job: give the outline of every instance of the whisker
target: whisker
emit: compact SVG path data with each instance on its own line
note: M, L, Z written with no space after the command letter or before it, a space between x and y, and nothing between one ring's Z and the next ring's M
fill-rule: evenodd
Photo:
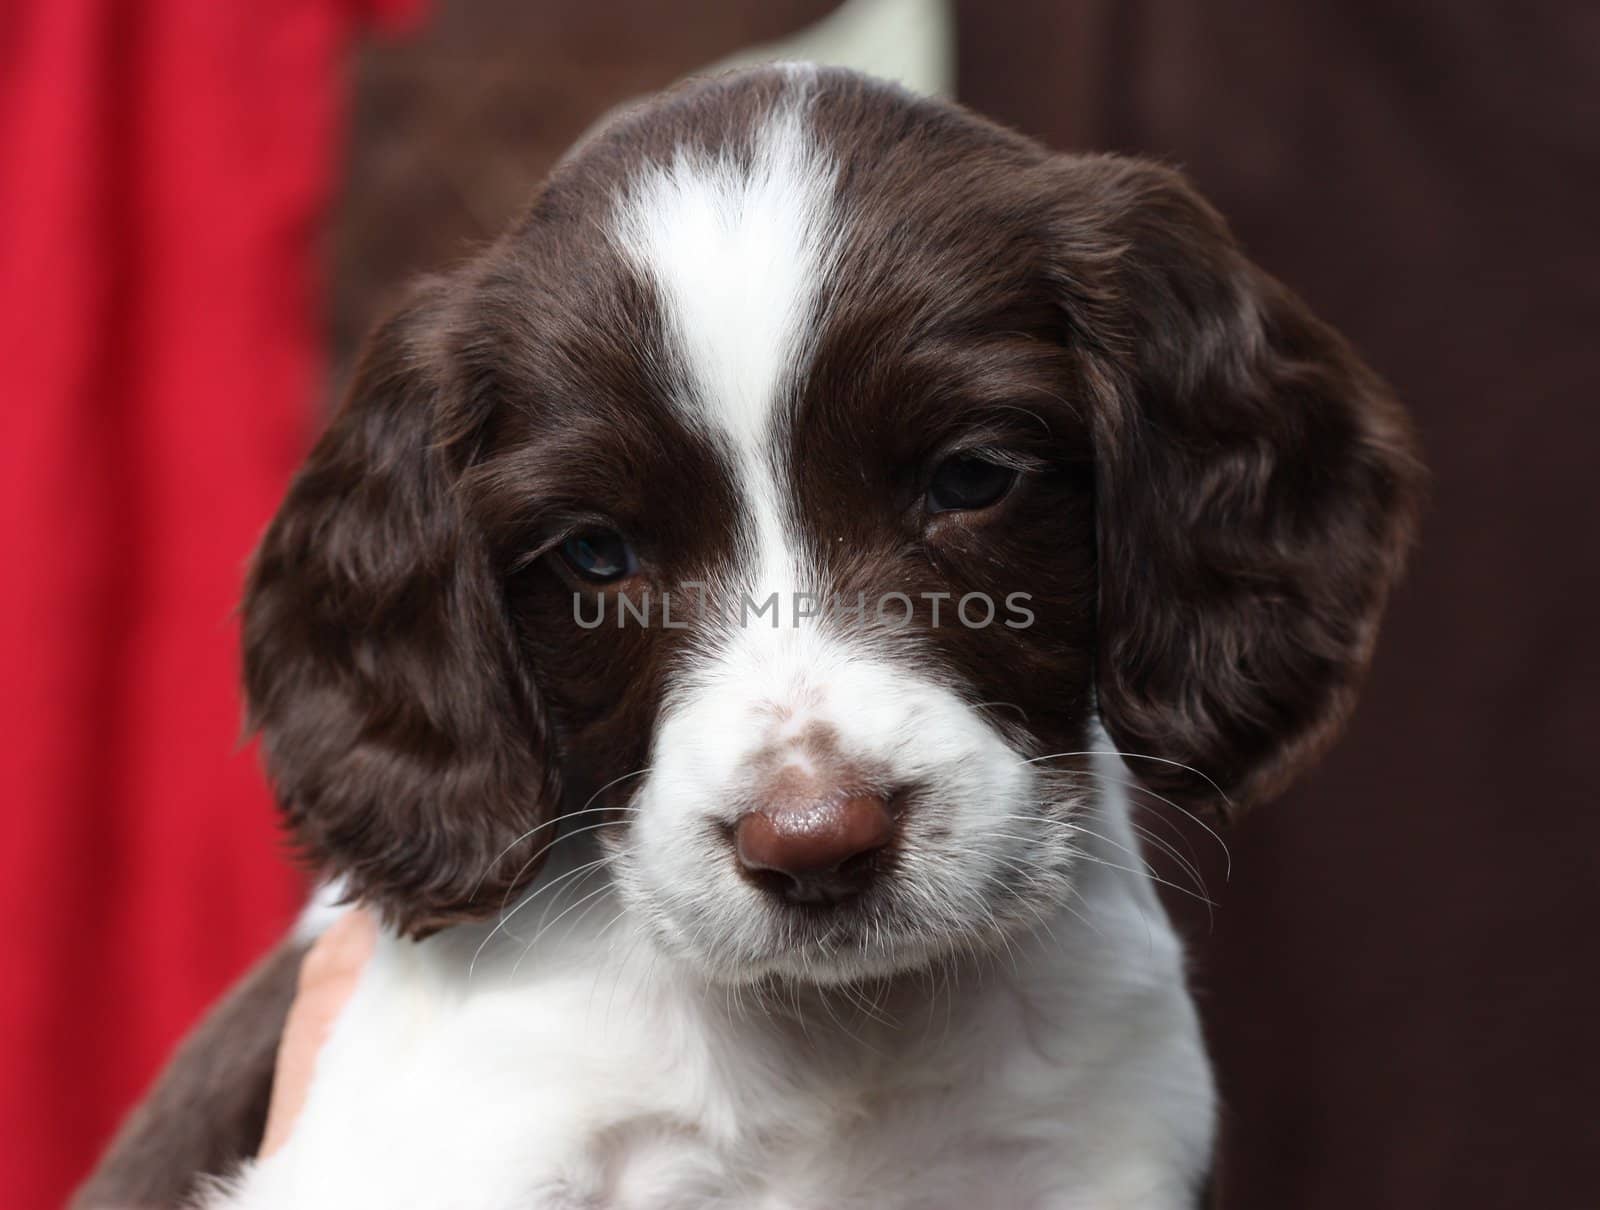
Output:
M538 834L548 827L554 827L558 824L569 823L581 815L590 815L589 803L584 803L584 807L575 811L564 811L540 824L536 824L503 848L478 876L477 882L472 883L472 895L468 896L469 902L476 898L483 882L505 858L508 853L523 842ZM593 811L637 811L638 807L594 807ZM651 770L636 770L623 776L637 776ZM600 788L599 794L614 785L616 781ZM589 802L594 802L594 797L590 797Z
M563 912L541 928L531 941L527 944L512 969L512 974L515 975L528 954L532 951L545 933L581 905L611 890L610 884L606 883L590 892L567 907Z
M1204 895L1163 878L1153 872L1141 858L1142 869L1135 869L1117 864L1081 849L1078 854L1083 859L1107 868L1135 875L1142 875L1154 882L1206 904L1213 909L1216 905ZM1127 851L1126 847L1111 839L1083 829L1083 834Z
M1197 768L1171 759L1153 755L1129 752L1118 749L1099 749L1088 751L1073 751L1050 754L1028 759L1022 763L1030 764L1042 761L1078 756L1115 755L1124 759L1140 759L1160 763L1189 772L1207 782L1216 792L1226 805L1232 808L1234 804L1231 799L1214 779Z
M1199 817L1181 805L1136 781L1123 779L1093 769L1050 770L1053 775L1070 776L1085 776L1109 781L1135 792L1144 794L1171 807L1203 829L1221 847L1225 860L1225 881L1231 880L1231 852L1220 834ZM1100 754L1112 754L1122 757L1136 757L1140 755L1108 750L1099 753L1089 752L1064 752L1024 760L1022 764L1033 764L1045 761L1075 756L1090 756ZM1196 773L1215 787L1216 783L1197 770L1185 765L1155 757L1144 757L1151 760L1161 761ZM1234 805L1218 787L1218 792L1230 808Z
M1208 931L1214 931L1215 923L1213 902L1209 897L1203 882L1197 871L1189 873L1195 883L1195 890L1192 892L1160 877L1144 855L1111 838L1083 829L1083 834L1103 841L1135 858L1143 868L1146 874L1152 881L1190 895L1206 905L1208 920ZM1173 854L1176 860L1182 861Z
M1141 843L1152 845L1171 859L1187 877L1194 882L1196 890L1202 894L1207 893L1203 878L1197 866L1177 851L1173 845L1136 822L1129 820L1130 826L1135 832Z
M591 872L608 864L613 860L613 855L603 853L601 856L564 872L536 888L534 892L518 904L507 921L537 900L563 886L583 881ZM539 926L543 924L553 900L546 902L540 915ZM513 934L518 940L522 940L521 934Z
M611 861L612 855L604 856L559 875L549 882L536 886L508 913L502 915L495 925L480 943L469 963L468 982L472 979L477 961L496 935L506 929L511 919L537 899L579 874Z
M610 819L603 819L599 822L568 832L564 832L548 841L525 861L509 884L500 906L502 913L514 890L528 870L537 864L541 858L558 844L572 839L583 834L609 826L617 821Z
M1134 830L1154 843L1158 841L1171 845L1175 849L1181 844L1183 853L1194 869L1200 870L1200 859L1187 832L1175 821L1160 811L1148 811L1130 815L1128 822ZM1162 825L1170 835L1157 833L1152 825Z

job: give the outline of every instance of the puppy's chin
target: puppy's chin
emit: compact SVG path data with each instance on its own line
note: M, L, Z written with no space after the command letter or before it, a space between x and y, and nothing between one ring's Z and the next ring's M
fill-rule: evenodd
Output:
M771 945L732 953L707 946L705 938L686 944L676 938L659 937L664 948L705 981L718 986L755 989L769 987L810 986L820 988L846 986L889 979L935 967L959 951L956 945L941 947L922 937L906 937L868 943L856 930L842 930L840 939L833 942L797 942L781 937L771 938Z

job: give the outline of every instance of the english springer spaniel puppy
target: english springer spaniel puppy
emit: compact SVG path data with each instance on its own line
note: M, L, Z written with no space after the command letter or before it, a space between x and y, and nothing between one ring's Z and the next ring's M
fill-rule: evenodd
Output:
M1421 477L1403 412L1342 339L1243 255L1218 216L1175 171L1118 156L1060 155L964 111L846 72L789 65L694 82L612 119L567 157L508 234L454 271L426 282L372 338L350 396L308 459L256 555L244 605L247 698L290 829L344 899L381 912L386 933L324 1049L292 1138L266 1160L252 1159L297 942L214 1013L130 1124L79 1203L270 1210L618 1210L1194 1207L1211 1159L1216 1101L1178 942L1144 868L1131 808L1240 810L1280 791L1329 744L1351 708L1417 515Z

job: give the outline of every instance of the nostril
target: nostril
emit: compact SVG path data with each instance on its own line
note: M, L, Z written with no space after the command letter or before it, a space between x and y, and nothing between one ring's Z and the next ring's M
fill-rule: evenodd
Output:
M833 872L834 878L847 882L865 883L875 872L878 858L881 848L875 848L846 859Z
M802 893L803 889L794 877L779 870L749 866L744 863L743 868L748 878L757 886L767 893L784 899L794 899Z

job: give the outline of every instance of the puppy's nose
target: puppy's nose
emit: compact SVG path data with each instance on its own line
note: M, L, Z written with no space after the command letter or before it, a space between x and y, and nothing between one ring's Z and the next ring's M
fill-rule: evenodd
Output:
M863 890L874 874L875 855L889 843L895 824L886 799L875 795L855 795L847 797L784 803L752 812L740 819L734 832L739 862L762 886L794 903L834 904Z

